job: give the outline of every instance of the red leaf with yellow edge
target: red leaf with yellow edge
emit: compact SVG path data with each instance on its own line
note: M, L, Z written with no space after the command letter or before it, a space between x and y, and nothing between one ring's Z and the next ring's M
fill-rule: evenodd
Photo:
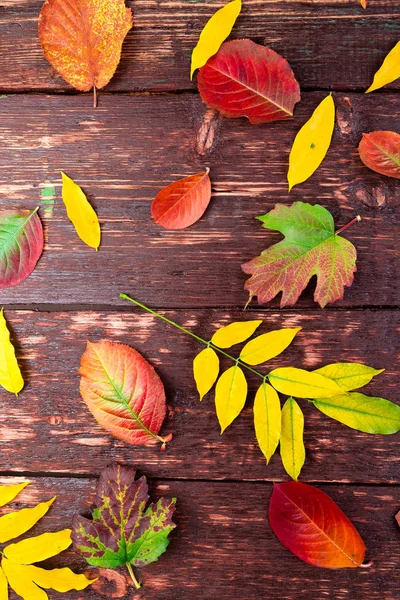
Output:
M134 349L126 345L103 341L98 343L88 343L87 348L82 357L79 373L81 377L80 391L83 399L99 424L116 437L131 444L143 444L159 441L164 443L170 440L172 436L165 438L157 436L166 414L166 403L163 383L151 365Z
M375 131L367 134L363 134L359 147L360 158L366 166L374 171L387 176L400 179L400 134L390 131Z
M312 486L296 482L286 482L274 486L269 508L269 521L274 532L283 545L299 558L305 562L315 566L334 569L343 568L355 568L362 564L365 554L365 546L358 532L342 511L328 495Z
M245 116L254 124L292 118L295 104L300 100L300 87L287 61L274 51L264 46L259 45L247 39L225 42L216 55L209 59L205 66L199 70L198 79L198 86L201 97L204 103L211 108L216 109L225 117L233 118Z

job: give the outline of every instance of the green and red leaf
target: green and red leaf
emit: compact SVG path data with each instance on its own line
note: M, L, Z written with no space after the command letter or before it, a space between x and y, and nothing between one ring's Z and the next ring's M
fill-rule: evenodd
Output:
M392 131L375 131L364 135L359 145L359 150L360 158L367 167L374 171L387 176L400 179L400 134Z

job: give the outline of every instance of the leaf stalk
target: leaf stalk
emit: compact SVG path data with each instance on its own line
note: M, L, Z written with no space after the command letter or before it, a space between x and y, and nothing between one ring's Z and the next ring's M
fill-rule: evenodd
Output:
M357 222L361 221L361 217L362 216L358 215L357 216L350 221L350 222L338 229L335 233L335 235L338 235Z
M132 567L130 563L126 563L126 566L133 583L136 589L140 589L141 587L141 583L139 583L134 574Z

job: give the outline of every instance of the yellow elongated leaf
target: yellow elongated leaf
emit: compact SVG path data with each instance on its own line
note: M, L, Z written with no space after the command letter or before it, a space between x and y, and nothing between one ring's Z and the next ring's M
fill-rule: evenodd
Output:
M8 600L8 583L6 577L2 568L0 566L0 600Z
M81 188L71 179L65 173L61 172L62 178L62 197L67 210L67 215L73 224L80 239L89 246L97 250L100 244L101 238L101 234L100 227L97 215L93 208L88 201Z
M314 372L309 372L302 369L291 367L284 367L273 370L268 376L269 380L273 387L280 392L286 395L301 398L313 398L332 397L343 392L339 385L334 381Z
M285 403L282 410L282 421L280 443L280 452L283 465L286 471L292 479L297 480L305 461L305 451L303 439L304 421L304 416L297 402L291 396Z
M9 392L13 393L17 395L22 390L24 383L17 361L15 354L15 350L10 340L10 335L4 315L4 309L2 309L0 313L0 385Z
M26 481L19 484L9 485L0 486L0 507L4 506L10 502L31 482Z
M82 590L92 584L96 579L91 580L87 579L85 575L73 573L70 568L60 568L51 570L47 570L34 566L24 566L23 569L32 580L35 583L41 587L47 589L52 589L63 593L72 590Z
M40 562L58 554L69 547L72 542L70 529L66 529L55 532L47 533L37 536L25 539L17 543L8 545L4 550L5 557L20 564L28 565L36 562Z
M211 342L216 346L220 348L229 348L236 344L243 342L253 335L253 334L262 322L262 320L250 320L252 321L234 322L217 330L212 337Z
M375 74L373 82L366 92L369 93L382 87L394 81L400 77L400 40L386 57L382 65Z
M302 328L295 328L293 329L287 328L269 332L261 335L247 343L240 353L240 359L250 365L258 365L282 353L291 343L296 335Z
M296 185L305 181L316 171L325 157L331 143L335 121L335 108L334 101L331 95L327 95L317 107L311 117L304 125L297 134L292 147L289 158L289 167L288 174L289 192Z
M23 598L23 600L48 600L48 596L46 592L37 586L32 580L29 570L30 567L26 566L22 566L3 557L1 565L10 586L15 592L19 596Z
M378 375L384 371L384 369L377 370L366 365L355 363L337 363L333 364L330 364L316 370L314 372L335 381L343 391L350 391L362 387L370 382L372 378Z
M259 446L266 459L267 464L274 453L279 442L281 430L281 407L279 398L277 392L268 383L264 382L259 388L256 394L254 405L254 422L256 435Z
M18 511L6 514L0 517L0 543L3 543L18 537L30 529L45 515L55 499L55 496L51 500L37 504L34 508L25 508Z
M194 377L200 398L201 402L203 398L213 386L219 374L219 357L213 349L208 347L201 351L195 358L193 362L193 369Z
M202 31L198 42L192 53L191 66L191 73L190 78L192 79L195 70L204 66L211 57L217 53L221 45L229 35L242 8L242 4L241 0L233 0L227 4L216 12L208 21Z
M235 365L222 374L217 383L215 397L216 411L222 434L224 431L240 413L245 404L247 393L247 382L242 370L239 366Z

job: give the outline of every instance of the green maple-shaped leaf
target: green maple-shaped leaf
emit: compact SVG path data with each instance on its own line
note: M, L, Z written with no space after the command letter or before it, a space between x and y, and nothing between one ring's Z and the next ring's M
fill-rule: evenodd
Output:
M335 232L333 217L325 208L319 205L314 206L301 202L297 202L290 206L277 204L274 209L265 215L258 218L263 222L265 228L281 232L285 239L262 252L261 255L242 265L243 272L251 275L244 287L249 291L250 299L257 295L259 304L266 303L282 291L281 308L295 303L313 275L317 275L317 284L313 298L323 307L327 304L343 298L344 287L352 284L356 267L356 251L354 246Z

